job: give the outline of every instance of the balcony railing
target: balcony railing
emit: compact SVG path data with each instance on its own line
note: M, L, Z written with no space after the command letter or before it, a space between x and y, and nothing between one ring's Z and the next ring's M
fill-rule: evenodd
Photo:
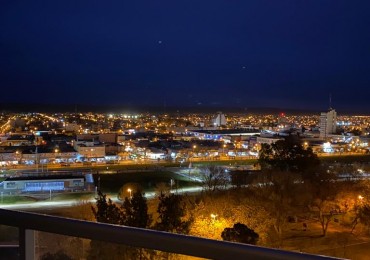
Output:
M288 260L291 259L335 259L328 257L280 250L250 245L220 241L190 236L157 231L131 227L84 221L79 220L46 215L25 212L0 209L0 225L5 225L19 228L19 251L20 259L25 259L27 260L35 258L35 239L34 232L39 231L82 238L102 241L142 248L157 250L172 253L211 259L280 259Z

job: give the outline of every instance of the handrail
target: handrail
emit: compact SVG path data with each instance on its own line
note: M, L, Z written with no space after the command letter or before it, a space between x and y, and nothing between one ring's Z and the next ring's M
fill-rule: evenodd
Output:
M92 222L33 213L0 209L0 224L17 227L21 230L34 230L89 239L115 243L131 246L151 249L192 256L214 259L282 259L286 260L293 259L336 259L330 257L293 252L250 245L220 241L196 237L152 230L93 222Z

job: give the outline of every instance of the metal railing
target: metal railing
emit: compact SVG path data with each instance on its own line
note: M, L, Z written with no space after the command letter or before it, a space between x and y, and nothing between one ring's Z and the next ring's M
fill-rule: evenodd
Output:
M129 246L144 248L179 254L212 259L282 259L286 260L293 259L335 259L330 257L273 249L250 245L220 241L190 236L145 229L92 222L46 215L25 212L0 209L0 225L4 225L18 227L19 231L19 245L20 259L34 259L35 253L35 248L34 231L39 231L82 238L121 244Z

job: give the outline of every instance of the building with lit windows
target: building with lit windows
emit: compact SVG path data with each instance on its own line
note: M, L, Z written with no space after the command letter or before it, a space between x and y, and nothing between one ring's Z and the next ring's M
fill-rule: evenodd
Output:
M69 175L60 175L62 176L54 175L48 176L42 176L20 177L16 177L8 178L2 182L2 187L1 191L6 193L7 192L17 193L22 192L45 192L56 191L61 192L68 191L85 190L85 177L82 175L77 176Z
M226 118L224 114L220 112L219 111L215 117L214 117L213 121L213 125L217 127L225 126L227 123Z
M320 116L319 130L320 132L320 138L325 139L331 134L335 134L336 132L337 113L336 112L334 109L329 109L329 111L327 112L322 112Z

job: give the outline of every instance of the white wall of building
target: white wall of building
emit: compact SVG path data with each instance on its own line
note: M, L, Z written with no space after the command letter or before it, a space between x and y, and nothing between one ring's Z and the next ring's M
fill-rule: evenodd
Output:
M220 112L215 116L215 118L213 120L213 125L217 127L224 126L227 124L226 118L225 115Z
M322 112L320 116L320 121L319 125L320 133L320 138L327 138L329 134L333 134L336 133L336 129L337 115L336 111L333 109L332 109L327 112Z

